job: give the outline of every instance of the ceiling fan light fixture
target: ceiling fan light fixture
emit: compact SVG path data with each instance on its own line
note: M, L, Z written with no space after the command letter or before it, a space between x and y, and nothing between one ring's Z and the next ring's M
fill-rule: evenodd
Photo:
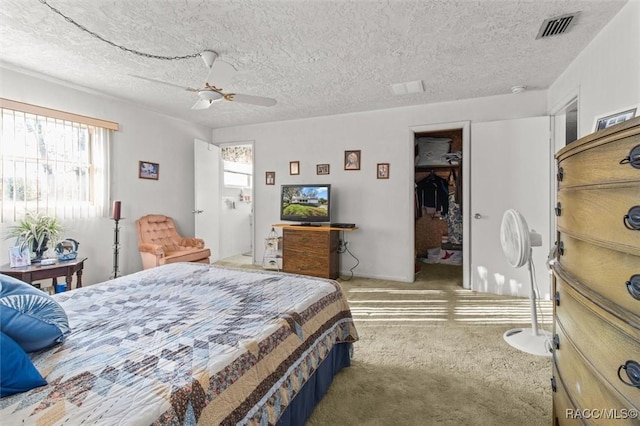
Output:
M213 65L214 62L218 56L218 54L214 51L208 50L206 50L200 53L200 54L207 68L210 69Z
M224 97L221 93L215 91L209 90L202 90L198 92L198 95L201 100L202 99L206 100L210 102L221 101Z

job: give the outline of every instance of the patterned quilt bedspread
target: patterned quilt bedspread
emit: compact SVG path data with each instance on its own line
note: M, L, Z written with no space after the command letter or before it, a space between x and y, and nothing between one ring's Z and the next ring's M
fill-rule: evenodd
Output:
M6 425L29 424L43 425L82 424L126 425L243 424L274 425L280 414L335 344L358 340L346 300L338 284L330 280L260 271L251 272L197 264L182 263L163 266L54 296L67 311L72 332L64 343L31 356L35 365L48 382L48 386L0 399L0 423Z

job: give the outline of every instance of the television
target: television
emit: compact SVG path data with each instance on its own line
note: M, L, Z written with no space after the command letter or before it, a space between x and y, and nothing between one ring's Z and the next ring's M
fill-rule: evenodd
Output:
M331 222L331 184L308 184L306 185L282 185L281 190L280 215L280 219L286 221L294 221L299 222L304 225L317 224L320 222Z

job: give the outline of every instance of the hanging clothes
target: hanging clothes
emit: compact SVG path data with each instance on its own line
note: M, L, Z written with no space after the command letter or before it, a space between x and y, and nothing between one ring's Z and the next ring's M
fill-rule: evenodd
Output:
M462 194L462 185L458 185L458 177L455 170L452 169L447 179L448 179L449 190L450 194L454 194L455 198L454 199L457 204L461 204ZM451 196L450 199L450 206L451 204Z
M463 229L462 216L460 205L456 203L455 196L455 192L451 191L449 195L449 209L446 218L449 242L455 244L462 244L462 233Z
M433 173L420 181L416 185L416 196L419 208L424 213L430 214L434 217L447 215L449 206L449 195L447 179L442 178Z

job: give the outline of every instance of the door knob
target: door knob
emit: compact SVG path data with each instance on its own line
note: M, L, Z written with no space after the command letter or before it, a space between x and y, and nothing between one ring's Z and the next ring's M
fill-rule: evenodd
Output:
M478 213L477 212L474 216L475 219L481 219L482 217L482 215Z
M195 214L199 214L203 213L203 210L193 210L192 213Z

